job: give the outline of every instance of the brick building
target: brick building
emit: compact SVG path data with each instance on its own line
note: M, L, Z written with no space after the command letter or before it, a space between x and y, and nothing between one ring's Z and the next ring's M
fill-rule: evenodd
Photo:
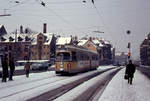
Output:
M140 54L141 64L144 65L149 65L150 67L150 33L149 33L146 39L144 39L140 46Z

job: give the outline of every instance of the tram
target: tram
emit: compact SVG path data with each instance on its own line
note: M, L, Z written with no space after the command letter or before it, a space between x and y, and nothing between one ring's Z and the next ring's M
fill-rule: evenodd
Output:
M63 45L65 46L61 46L56 49L56 53L55 68L56 74L69 73L76 73L92 70L96 69L99 65L98 53L94 51L92 51L82 47L69 45Z

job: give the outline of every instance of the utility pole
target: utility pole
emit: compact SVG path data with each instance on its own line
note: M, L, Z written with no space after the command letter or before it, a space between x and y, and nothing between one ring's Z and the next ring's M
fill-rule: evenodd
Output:
M128 60L130 60L131 56L131 42L128 42L128 47L127 45L128 51ZM128 29L126 33L129 35L130 35L131 31L129 30Z

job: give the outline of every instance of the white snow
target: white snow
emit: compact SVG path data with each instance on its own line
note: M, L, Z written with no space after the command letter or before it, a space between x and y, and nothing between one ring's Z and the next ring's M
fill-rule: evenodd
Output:
M102 69L100 70L112 68L116 68L118 66L109 65L105 65L107 66L100 66L96 69Z
M70 44L72 39L70 38L72 37L61 37L57 39L56 45L61 45Z
M25 75L18 76L14 76L14 81L8 81L5 83L1 83L0 81L0 101L12 101L13 98L13 101L24 101L37 96L48 91L55 89L64 85L72 82L81 78L82 78L102 70L98 69L100 70L97 70L80 74L71 77L67 76L56 76L55 72L54 71L38 73L31 73L29 78L26 78Z
M41 94L54 89L62 86L66 84L70 83L83 77L85 77L92 74L102 70L105 69L114 67L115 69L115 66L100 66L97 70L85 73L84 73L69 77L70 76L56 76L55 72L54 71L38 73L31 73L29 78L26 78L25 75L18 76L14 76L14 81L9 81L5 83L0 82L0 101L24 101L37 96ZM124 80L124 75L125 69L123 69L115 75L108 85L104 91L102 95L99 99L99 101L150 101L150 96L149 98L150 92L150 80L138 71L136 71L134 80L133 81L133 85L129 85L127 82L127 80ZM85 85L81 88L77 90L72 91L72 94L75 94L77 92L81 92L85 90L83 88L87 88L90 86L88 85L97 81L94 81L90 81L90 80L82 84ZM98 78L97 76L97 80L98 79L103 78L101 76ZM68 97L64 97L65 100ZM93 80L95 79L96 80L96 78L93 78Z
M119 73L118 72L116 76L115 74L115 76L108 85L100 98L99 101L150 101L150 80L138 71L137 70L134 76L133 83L134 84L130 85L128 84L127 80L124 80L124 75L125 69L122 69Z
M66 93L60 97L54 100L55 101L73 101L78 97L84 93L88 92L89 88L92 88L93 91L94 90L96 89L93 89L93 87L99 86L99 85L110 73L114 71L114 69L109 71L108 71L91 79L76 87L70 91Z
M24 69L24 66L15 66L15 70L20 70ZM0 67L0 71L2 71L2 67Z

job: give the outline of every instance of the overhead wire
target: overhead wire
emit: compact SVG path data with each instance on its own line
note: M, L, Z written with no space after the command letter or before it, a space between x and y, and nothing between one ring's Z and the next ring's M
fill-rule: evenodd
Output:
M96 11L98 16L99 16L100 21L102 21L102 23L108 32L110 32L110 31L106 24L105 23L103 18L100 12L100 9L99 11L95 4L95 2L96 1L92 0L91 1Z
M40 3L44 1L40 0L35 0L39 3L48 10L48 11L53 13L54 14L64 22L67 24L72 26L73 28L74 29L83 33L86 33L82 31L79 30L81 29L78 28L67 20L62 16L57 13L53 10L46 6L48 5L45 5L45 6ZM39 1L41 2L38 2Z

